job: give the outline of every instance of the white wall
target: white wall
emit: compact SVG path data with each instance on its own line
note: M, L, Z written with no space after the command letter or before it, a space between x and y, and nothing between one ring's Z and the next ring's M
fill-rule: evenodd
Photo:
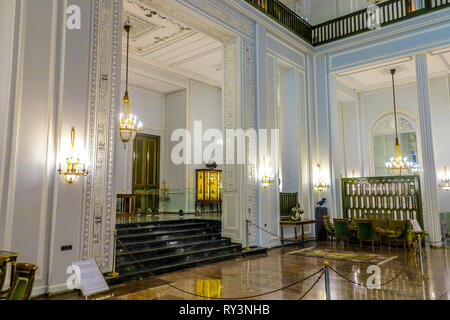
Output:
M67 277L65 272L70 262L80 259L80 250L83 180L73 185L65 184L56 172L57 163L66 156L62 150L67 149L70 139L70 128L76 127L76 147L83 155L86 125L88 100L91 3L83 0L73 0L69 3L79 5L82 12L82 30L66 31L64 2L48 0L34 1L35 0L12 1L16 6L16 28L1 35L2 43L10 43L10 36L15 35L14 42L17 46L12 56L17 58L12 64L11 95L5 99L4 94L9 87L3 71L10 51L3 49L0 56L1 76L1 111L0 163L3 171L0 218L1 249L19 252L19 261L37 264L39 268L37 273L34 293L64 290ZM13 17L9 1L2 1L0 10L2 23ZM61 245L72 245L72 250L60 251ZM3 117L7 112L11 117Z
M3 188L4 176L7 172L5 170L5 158L8 142L8 123L10 115L10 110L9 106L11 90L10 89L11 78L11 73L13 54L14 27L15 17L15 0L6 0L0 2L0 40L3 44L3 48L0 52L0 136L0 158L4 161L0 161L0 213L4 212L4 208L3 208L5 201L1 201L6 197L6 193L2 192L7 190ZM0 246L4 247L5 228L0 227ZM0 226L5 226L5 215L1 214L0 217Z
M274 234L279 234L280 230L279 223L279 192L298 192L300 201L305 209L304 219L308 219L314 217L314 210L312 206L311 181L310 143L309 128L310 119L308 115L309 101L307 95L308 87L305 70L307 66L306 56L267 33L265 51L266 68L265 79L265 91L261 92L258 129L279 129L278 151L271 145L268 150L260 150L260 167L262 163L262 153L266 151L270 159L270 167L275 174L275 183L265 189L259 186L259 207L260 225ZM261 232L260 237L262 246L274 247L280 245L279 238ZM284 232L285 237L294 237L294 232L292 228L287 228ZM309 226L305 226L305 234L311 235L314 230ZM282 182L281 186L278 185L279 178Z
M168 211L178 211L178 209L184 209L186 205L186 195L185 191L186 181L186 165L183 164L179 165L175 165L171 160L171 153L172 149L178 142L171 142L171 136L174 130L188 127L187 126L187 94L186 90L181 90L183 91L167 95L167 128L166 126L167 133L168 149L167 158L167 183L169 187L170 197L168 203Z
M193 80L191 80L189 85L188 96L188 126L194 140L194 122L198 121L202 123L203 134L207 129L217 129L222 131L222 92L221 88ZM189 170L186 194L187 200L186 209L191 212L195 211L195 196L196 192L195 173L196 169L205 169L207 161L202 160L202 164L196 164L189 166ZM203 149L212 142L202 142ZM219 170L223 169L223 165L219 165L217 169ZM194 149L192 149L192 158L194 162Z
M300 106L297 99L298 94L297 71L295 68L290 68L279 64L278 68L280 105L279 109L280 121L280 135L281 183L281 192L300 192L300 175L299 156L300 152L299 133L299 126L298 109Z
M367 8L369 3L365 0L311 0L310 8L311 12L311 24L316 25L336 18L362 9Z
M387 88L360 94L360 100L359 111L362 119L358 119L357 102L347 102L343 103L342 113L344 138L345 152L345 163L347 171L343 174L350 177L353 169L356 173L362 173L366 176L371 175L370 166L370 159L373 155L369 149L369 132L374 122L381 116L387 112L391 112L393 107L392 94L392 88ZM450 150L447 145L450 138L450 133L447 128L450 121L449 77L430 78L429 82L432 128L436 167L438 175L442 172L444 166L450 167ZM419 119L418 112L417 91L415 83L395 87L396 89L397 106L399 110L405 112L411 117L415 119ZM440 211L445 212L450 211L450 194L440 189L439 193ZM358 120L361 121L363 143L360 151L358 142L354 133L358 126ZM364 164L365 170L359 165L358 154L364 154Z
M450 139L449 123L450 123L450 80L448 76L443 78L430 79L429 84L431 109L431 115L433 139L435 158L436 171L438 175L443 173L443 166L450 168L450 149L448 146ZM450 212L450 192L439 189L439 196L440 212Z

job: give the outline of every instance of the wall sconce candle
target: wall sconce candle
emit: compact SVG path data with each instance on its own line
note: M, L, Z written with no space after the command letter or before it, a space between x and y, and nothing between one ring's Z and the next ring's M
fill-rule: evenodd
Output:
M71 133L71 151L70 155L66 159L66 163L63 169L61 163L59 164L58 173L63 177L65 182L72 184L76 182L80 176L87 176L89 172L86 169L86 165L80 161L79 157L74 161L74 152L75 134L75 130L76 129L72 128Z
M444 170L440 180L439 187L445 190L446 191L450 191L450 178L447 172L447 167L444 167Z
M320 164L318 164L317 167L317 169L315 173L315 182L313 183L313 187L316 191L321 192L322 192L329 188L329 185L325 180L322 174L322 172Z

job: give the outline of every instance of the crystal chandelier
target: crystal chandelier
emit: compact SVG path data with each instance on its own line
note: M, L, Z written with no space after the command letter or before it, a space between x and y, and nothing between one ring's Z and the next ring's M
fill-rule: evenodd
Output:
M328 189L330 186L325 180L322 174L320 164L317 164L317 168L315 173L316 179L315 177L315 181L313 184L313 188L320 193Z
M75 130L76 129L72 128L71 133L71 152L70 156L66 159L66 163L64 169L62 167L59 163L58 173L63 177L65 182L72 184L76 182L80 176L87 176L89 172L87 171L84 163L80 162L80 159L78 158L74 161L74 150L75 134Z
M129 56L129 42L130 32L131 26L129 20L125 23L124 28L127 33L127 47L126 70L126 89L125 94L123 100L122 111L120 115L119 130L119 135L126 148L126 142L133 141L137 133L140 133L142 130L142 123L137 124L137 116L132 114L129 99L128 90Z
M444 171L442 177L441 176L439 187L445 190L446 191L450 191L450 178L447 172L447 167L444 167Z
M398 137L397 114L396 104L395 89L395 81L394 77L396 70L391 68L393 91L394 117L395 125L395 135L396 135L394 156L389 161L385 163L385 168L389 171L391 171L393 175L402 175L402 170L407 172L411 170L415 167L418 171L417 165L410 161L409 162L407 157L402 157L400 145Z

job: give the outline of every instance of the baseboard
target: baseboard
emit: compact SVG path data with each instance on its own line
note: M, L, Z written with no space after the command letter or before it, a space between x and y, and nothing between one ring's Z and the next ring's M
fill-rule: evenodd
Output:
M63 284L59 284L50 286L44 286L34 287L32 293L32 297L40 296L41 295L48 294L50 295L63 293L68 292L73 290L67 288L67 284L65 283L61 283Z

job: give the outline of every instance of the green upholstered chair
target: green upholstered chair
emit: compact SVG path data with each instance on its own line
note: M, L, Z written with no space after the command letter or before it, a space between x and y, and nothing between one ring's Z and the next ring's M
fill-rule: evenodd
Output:
M357 222L358 218L352 218L349 223L349 226L352 227L356 228L357 226Z
M372 243L372 248L374 248L374 244L376 240L376 242L380 242L380 238L379 234L375 231L372 221L362 220L358 220L357 237L360 243L360 247L362 246L362 242L368 241Z
M324 226L327 233L327 240L333 240L335 236L334 231L334 227L330 221L330 217L328 215L324 215L326 216L323 216Z
M390 231L387 235L389 245L390 247L391 242L398 244L398 243L402 243L405 250L407 244L409 240L409 225L410 225L408 221L400 220L389 220L388 224L388 228Z
M334 220L333 218L334 231L335 237L337 241L337 245L338 245L340 240L344 240L344 245L346 240L348 242L353 236L353 234L349 231L348 227L349 221L348 219L341 219L335 218Z
M38 268L36 265L27 263L17 263L13 282L10 288L7 292L6 300L28 300L30 299L34 283L36 271Z
M0 297L6 294L6 291L2 291L3 288L5 283L7 271L7 266L9 262L9 258L2 258L4 259L0 259Z

